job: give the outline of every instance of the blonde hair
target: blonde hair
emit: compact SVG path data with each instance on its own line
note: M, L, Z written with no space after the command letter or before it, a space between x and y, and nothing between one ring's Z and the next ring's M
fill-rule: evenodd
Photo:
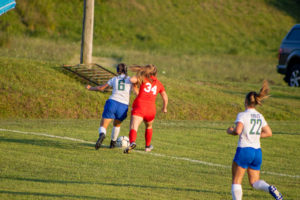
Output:
M157 72L157 70L156 66L152 64L147 64L149 65L141 66L137 65L129 67L131 71L136 72L136 76L138 80L138 81L137 85L139 86L143 83L145 78L149 80L151 82L153 82L153 78L152 80L151 76L156 76Z
M264 80L263 83L262 88L261 88L259 93L257 94L258 93L251 91L253 92L249 92L246 96L246 101L248 106L256 107L254 106L258 105L262 105L262 100L263 100L269 97L268 92L269 94L269 90L268 81Z

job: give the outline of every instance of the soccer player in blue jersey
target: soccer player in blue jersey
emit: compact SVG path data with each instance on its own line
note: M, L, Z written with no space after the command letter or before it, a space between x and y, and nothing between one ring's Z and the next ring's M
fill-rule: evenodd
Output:
M122 121L126 119L130 97L131 87L132 89L132 83L130 82L130 78L127 74L127 67L124 63L120 63L117 67L117 71L118 75L109 80L107 83L101 86L93 87L88 84L86 88L91 91L104 91L107 87L111 86L113 89L112 94L106 102L104 107L104 111L103 111L99 129L99 137L95 145L95 149L98 150L101 146L102 143L106 136L106 131L109 124L113 119L113 127L111 135L111 139L110 148L114 148L119 134Z
M227 129L227 133L233 135L239 135L238 145L235 156L233 160L232 167L232 187L231 191L233 200L242 200L242 186L241 186L243 177L247 169L249 181L252 187L256 189L261 190L268 192L277 200L282 200L283 198L281 194L274 185L270 185L260 178L260 170L262 162L262 153L260 143L260 138L263 138L272 136L272 131L262 114L255 110L256 105L261 105L262 100L268 97L269 88L268 86L268 82L264 81L263 85L259 93L254 92L250 92L246 95L245 102L245 111L238 114L235 123L235 127L230 127Z

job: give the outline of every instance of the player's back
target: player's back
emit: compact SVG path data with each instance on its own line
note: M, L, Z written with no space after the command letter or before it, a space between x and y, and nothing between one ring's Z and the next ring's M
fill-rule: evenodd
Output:
M122 75L116 76L109 80L108 83L113 89L112 94L109 99L112 99L121 103L128 105L129 103L130 94L131 88L132 85L130 81L130 77L123 74Z
M238 114L236 122L240 122L244 124L243 130L239 137L238 147L247 147L260 148L260 136L262 128L263 127L267 125L267 124L262 114L257 111L254 109L247 109L247 110Z
M151 77L153 81L151 82L148 80L147 79L145 80L144 81L140 87L138 97L137 95L136 101L140 101L156 103L155 102L157 94L162 92L163 90L164 92L164 88L160 81L154 76L153 76Z

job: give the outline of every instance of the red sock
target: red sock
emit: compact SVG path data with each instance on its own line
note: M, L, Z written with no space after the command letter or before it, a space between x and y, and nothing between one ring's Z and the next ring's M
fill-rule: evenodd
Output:
M137 141L136 140L137 134L136 130L132 129L131 128L129 135L129 139L130 143Z
M152 127L151 129L146 129L145 132L145 136L146 146L150 146L151 144L151 142L153 131Z

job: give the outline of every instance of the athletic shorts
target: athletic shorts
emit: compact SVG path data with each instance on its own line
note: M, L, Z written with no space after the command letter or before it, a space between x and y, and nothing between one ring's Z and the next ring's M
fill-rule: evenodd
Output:
M243 147L245 148L238 147L236 151L235 157L234 157L233 161L234 161L241 167L247 169L248 167L255 170L260 170L262 162L262 152L260 148L259 149L255 149L250 147Z
M134 115L142 117L144 121L149 122L153 121L155 117L156 113L155 104L153 105L155 106L139 102L134 102L132 108L131 116L132 115Z
M108 99L105 104L103 113L102 114L102 118L113 119L120 120L118 121L122 121L127 118L128 105L124 104L114 100L110 99Z

